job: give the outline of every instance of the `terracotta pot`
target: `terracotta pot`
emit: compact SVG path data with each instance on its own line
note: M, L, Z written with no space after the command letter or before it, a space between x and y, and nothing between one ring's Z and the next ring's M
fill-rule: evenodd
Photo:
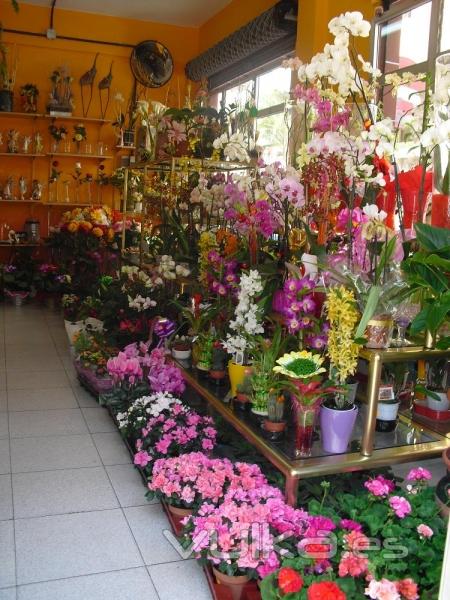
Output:
M175 535L180 536L183 529L181 522L184 518L192 514L192 509L186 508L181 508L166 504L168 510L171 514L172 518L172 524L174 531Z
M243 600L244 589L246 585L249 581L248 575L236 576L230 576L220 572L214 567L212 567L213 573L216 580L219 585L223 585L229 589L233 600Z
M283 421L279 422L270 421L269 419L265 419L264 422L264 429L269 432L276 432L276 433L284 431L284 430L286 426L286 422Z
M226 371L222 370L210 370L209 373L210 378L216 381L221 381L225 379L226 375Z

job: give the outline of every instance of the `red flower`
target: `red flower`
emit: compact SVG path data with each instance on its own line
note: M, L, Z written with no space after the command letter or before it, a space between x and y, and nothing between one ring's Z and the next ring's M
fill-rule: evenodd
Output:
M295 593L300 591L303 586L303 580L301 576L298 572L291 568L287 567L280 569L278 575L278 583L279 587L283 594Z
M320 582L314 583L308 588L307 600L346 600L346 595L339 587L336 583L329 581Z

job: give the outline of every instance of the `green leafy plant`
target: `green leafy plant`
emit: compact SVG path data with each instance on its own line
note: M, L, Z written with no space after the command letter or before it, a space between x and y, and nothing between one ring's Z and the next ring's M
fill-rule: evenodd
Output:
M450 230L436 227L422 223L416 223L415 228L420 249L409 258L403 262L403 268L409 284L409 295L418 296L422 301L422 309L413 320L411 324L411 333L416 334L428 331L434 336L444 323L448 322L450 310ZM447 336L438 342L438 347L445 348L450 347L450 341Z

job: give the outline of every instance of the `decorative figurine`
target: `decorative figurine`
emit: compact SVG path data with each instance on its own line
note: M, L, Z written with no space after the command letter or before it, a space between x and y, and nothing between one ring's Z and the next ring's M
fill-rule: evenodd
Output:
M110 67L109 73L105 77L100 80L98 84L100 104L101 119L105 119L110 99L111 83L113 78L112 73L113 62L112 60ZM103 108L102 90L107 90L106 103Z
M42 197L42 190L43 186L38 179L34 179L32 182L31 198L35 201L40 201Z
M12 176L9 176L7 180L5 185L3 189L3 196L4 200L12 200L13 198L13 193L14 181Z
M10 153L18 153L19 139L19 134L18 130L10 129L7 134L7 152Z
M41 154L43 151L44 146L43 145L43 141L42 134L38 132L34 134L34 150L36 154Z
M18 182L19 186L20 200L24 201L27 190L27 183L25 178L21 175Z
M22 151L24 154L28 154L30 150L31 144L32 139L31 136L24 136L23 140Z
M85 73L80 77L79 81L81 97L83 117L87 117L90 107L92 99L93 91L93 86L96 74L97 73L96 64L98 56L98 52L95 56L93 64L91 68ZM90 94L86 109L85 107L83 89L86 85L90 87Z
M28 83L20 87L20 94L22 102L22 108L24 112L29 113L37 113L37 102L39 94L39 91L36 85Z
M63 113L64 115L71 116L73 107L73 95L71 89L71 84L73 80L70 74L70 69L66 66L56 67L50 78L53 85L47 106L47 109L51 115L57 113Z

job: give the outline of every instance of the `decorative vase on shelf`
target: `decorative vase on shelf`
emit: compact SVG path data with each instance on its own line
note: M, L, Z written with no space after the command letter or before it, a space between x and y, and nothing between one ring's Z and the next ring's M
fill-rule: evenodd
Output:
M246 373L248 366L239 364L231 360L230 360L228 364L228 371L230 382L230 387L231 397L234 398L237 392L237 386L243 383Z
M0 112L12 112L13 110L13 92L9 90L0 90Z
M369 321L366 328L365 337L367 340L365 347L372 349L385 349L389 347L394 327L394 321L391 315L384 313L375 315Z
M334 454L340 454L346 452L351 437L358 413L358 409L355 405L346 410L341 410L323 405L320 407L320 426L323 451Z
M439 227L450 228L450 144L448 140L441 143L434 148L433 181L433 189L431 211L431 225ZM439 131L450 118L450 97L449 93L450 85L450 52L437 57L435 65L435 101L437 105L435 112L435 124Z
M311 404L303 404L298 401L293 402L293 409L295 421L295 454L296 458L305 458L311 456L313 440L314 429L320 406L320 401L317 401Z

